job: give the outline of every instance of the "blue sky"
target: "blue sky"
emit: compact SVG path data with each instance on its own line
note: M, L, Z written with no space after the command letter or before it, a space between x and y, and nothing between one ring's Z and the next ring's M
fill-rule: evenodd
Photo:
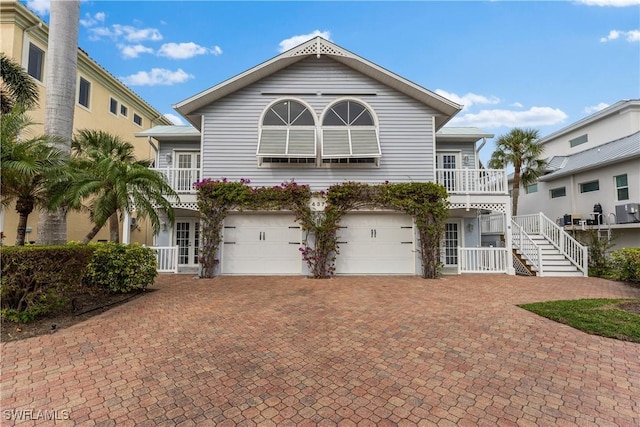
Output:
M479 127L498 136L517 126L537 128L544 136L622 99L640 98L640 0L598 0L521 2L513 1L309 2L125 1L85 1L81 3L80 47L111 73L119 78L159 111L178 124L187 122L172 109L173 105L277 55L282 51L319 34L348 50L414 82L465 106L449 125ZM27 6L48 22L49 0L26 0ZM483 159L487 160L494 148L491 142L483 151Z

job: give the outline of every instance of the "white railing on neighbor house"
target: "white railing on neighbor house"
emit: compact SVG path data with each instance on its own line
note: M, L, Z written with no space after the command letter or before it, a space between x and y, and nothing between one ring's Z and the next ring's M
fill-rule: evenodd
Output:
M193 184L200 180L201 173L199 168L190 169L176 168L157 168L155 170L165 175L171 187L178 193L195 193L196 192Z
M507 177L506 171L502 169L436 169L436 182L444 186L450 194L508 194Z
M476 248L466 248L458 247L458 273L507 273L507 248L488 248L484 247Z
M588 273L588 248L582 245L554 222L540 212L539 214L535 214L519 216L513 218L514 222L521 226L525 233L541 235L547 239L554 246L586 276Z
M500 234L505 232L505 213L492 213L490 214L483 214L479 216L481 234Z
M150 248L155 250L156 254L157 264L158 264L157 271L162 273L163 272L178 273L178 246L167 246L165 247L155 246Z
M538 276L544 276L542 261L542 250L529 236L525 230L516 222L512 218L512 244L514 248L518 249L522 257L529 261L533 270L536 271Z

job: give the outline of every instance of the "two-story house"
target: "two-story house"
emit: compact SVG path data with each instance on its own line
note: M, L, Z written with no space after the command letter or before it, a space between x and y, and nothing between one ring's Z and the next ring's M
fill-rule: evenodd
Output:
M134 145L136 156L140 159L155 159L156 153L146 142L134 137L135 133L159 125L168 125L172 123L85 53L79 47L76 92L76 103L74 113L74 129L99 129L121 137L126 141ZM20 2L3 0L0 4L0 50L23 66L39 87L39 105L27 114L37 123L29 130L34 136L43 133L47 83L45 73L45 65L47 61L48 27L39 17L30 11ZM78 241L84 237L92 226L86 214L70 213L67 221L68 239ZM12 205L0 212L0 227L6 238L4 244L12 244L15 240L18 217ZM151 227L143 222L129 229L133 241L150 244L154 241ZM34 240L37 233L38 213L34 212L29 216L27 240ZM108 230L104 229L96 236L97 240L108 239Z
M178 219L174 227L167 224L156 238L163 270L195 271L198 267L199 217L193 183L204 178L233 180L250 179L253 186L271 186L290 181L309 185L313 191L325 190L333 184L348 181L368 183L435 182L442 184L449 192L450 214L442 244L443 272L497 272L513 274L510 207L505 171L480 168L478 151L485 139L494 136L475 128L444 127L462 107L319 36L183 101L173 106L192 126L160 126L137 134L158 147L157 165L181 195L181 201L175 205ZM291 212L245 212L233 212L225 219L218 274L308 274L300 256L301 231ZM347 215L341 222L339 253L336 262L336 274L420 274L421 267L416 248L416 228L412 217L397 212L376 210L361 210ZM499 234L495 245L482 245L484 232Z
M534 184L521 190L518 209L519 216L536 215L541 211L567 230L580 234L584 231L593 230L599 233L602 238L611 238L615 248L640 247L640 99L620 101L602 110L588 116L541 139L540 143L544 148L544 155L548 160L548 172Z

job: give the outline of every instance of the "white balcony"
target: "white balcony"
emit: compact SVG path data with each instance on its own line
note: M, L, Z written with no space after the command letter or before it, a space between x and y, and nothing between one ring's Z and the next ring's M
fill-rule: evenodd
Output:
M436 182L444 186L449 194L464 194L493 195L497 194L504 195L508 194L508 187L506 170L500 169L436 169Z
M199 181L201 177L201 170L198 168L191 169L183 168L158 168L153 170L155 170L165 175L171 187L179 194L195 194L196 192L193 184Z

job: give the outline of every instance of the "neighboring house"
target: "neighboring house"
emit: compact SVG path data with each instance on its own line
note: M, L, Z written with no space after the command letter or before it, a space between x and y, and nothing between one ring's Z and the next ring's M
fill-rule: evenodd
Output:
M640 246L640 99L620 101L539 140L544 148L544 155L548 160L548 172L534 184L521 190L518 209L519 216L541 212L570 231L596 230L602 238L611 237L615 248Z
M156 110L97 63L84 51L78 48L78 62L74 129L99 129L121 137L126 141L134 145L136 156L141 159L153 159L157 154L146 142L134 137L134 133L159 125L169 125L170 121L165 118ZM40 93L38 108L29 112L29 116L39 125L32 127L33 135L43 134L43 128L46 97L45 65L47 60L48 27L43 21L19 2L3 0L0 4L0 50L23 66L38 84ZM91 228L87 214L71 213L68 217L68 240L81 240ZM5 235L4 244L14 244L18 217L12 205L0 215L0 228ZM141 223L132 229L131 237L135 241L148 244L152 243L152 230ZM37 233L38 212L33 212L29 218L27 240L34 240ZM95 239L108 239L108 231L106 226Z
M308 184L313 191L324 190L336 183L355 181L374 184L416 181L441 183L449 190L450 212L443 243L442 260L445 272L497 272L513 274L511 251L503 247L481 247L481 215L492 213L500 218L502 241L510 248L510 233L503 220L510 218L506 174L504 170L482 169L479 164L477 143L492 135L475 128L448 128L443 126L461 110L460 106L326 40L317 37L173 106L193 126L160 126L136 134L159 147L156 163L181 195L181 201L175 204L177 221L173 228L167 223L155 240L164 260L177 258L177 266L161 261L161 270L198 271L199 221L193 183L204 178L236 180L251 179L251 186L272 186L293 180L300 184ZM219 274L309 274L299 252L302 233L291 212L245 212L233 212L225 219L223 243L219 255ZM340 226L340 251L336 262L337 274L421 274L421 265L416 250L416 229L411 217L397 212L362 210L347 214Z

